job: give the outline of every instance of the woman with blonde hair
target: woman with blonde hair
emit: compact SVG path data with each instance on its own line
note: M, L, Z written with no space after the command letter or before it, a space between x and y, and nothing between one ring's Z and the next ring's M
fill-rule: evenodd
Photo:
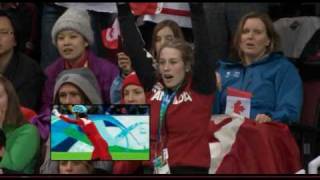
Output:
M86 68L76 68L62 71L58 76L57 80L54 87L53 94L53 102L60 105L67 104L101 104L102 100L101 95L98 89L98 83L93 73L90 69ZM40 129L43 125L37 128L44 132L44 136L46 141L46 149L45 158L43 163L40 169L40 174L51 174L58 173L57 168L57 161L50 161L50 138L47 138L48 134L48 126L50 125L50 121L43 122L44 117L39 117L34 120L41 124L45 124L47 131ZM94 166L105 170L105 174L112 170L111 169L112 161L95 161ZM50 111L49 114L44 114L45 117L50 119Z

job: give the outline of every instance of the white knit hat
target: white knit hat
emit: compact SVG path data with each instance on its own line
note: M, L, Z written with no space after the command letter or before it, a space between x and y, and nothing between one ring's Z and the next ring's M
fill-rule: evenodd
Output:
M79 33L87 40L89 44L93 44L94 40L94 37L92 28L90 22L90 17L87 11L74 8L70 8L66 10L64 14L60 16L58 20L55 23L52 29L51 35L52 37L52 43L56 46L57 34L60 32L64 30L73 30Z

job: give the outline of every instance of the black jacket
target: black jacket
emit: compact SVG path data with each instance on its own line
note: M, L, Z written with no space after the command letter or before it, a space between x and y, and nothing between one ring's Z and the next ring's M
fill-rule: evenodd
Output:
M20 100L21 105L30 108L34 110L38 110L41 94L45 78L45 76L41 68L37 62L24 54L15 52L12 57L4 73L4 76L11 81L15 89Z

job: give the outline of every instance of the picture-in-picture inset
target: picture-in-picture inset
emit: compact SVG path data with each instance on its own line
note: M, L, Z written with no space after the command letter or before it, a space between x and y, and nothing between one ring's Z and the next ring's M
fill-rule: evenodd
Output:
M78 104L76 105L54 105L52 110L51 119L51 160L149 160L150 142L150 119L149 112L150 110L148 105L126 105L122 104L112 105L108 104L96 105L90 105Z

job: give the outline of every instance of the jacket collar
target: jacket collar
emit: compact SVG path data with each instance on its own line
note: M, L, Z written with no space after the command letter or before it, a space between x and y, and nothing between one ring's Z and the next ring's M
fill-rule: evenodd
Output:
M88 67L88 68L93 69L95 69L97 68L95 67L100 65L95 65L95 63L91 62L97 59L99 58L89 49L87 51ZM58 67L62 69L65 69L64 59L61 56L57 59L58 63ZM93 71L95 70L91 70Z
M176 93L178 95L182 93L185 88L189 85L190 85L189 80L190 82L192 78L192 74L191 73L187 73L184 79L179 86ZM165 87L163 80L162 81L161 77L159 81L164 87L163 91L172 91Z
M266 63L272 61L279 58L276 58L284 55L283 54L282 52L273 52L269 54L264 56L261 58L254 61L254 62L247 66L248 67L257 65ZM242 66L242 67L244 66L241 62L240 60L236 61L228 59L223 59L218 61L218 62L220 65L229 66Z

